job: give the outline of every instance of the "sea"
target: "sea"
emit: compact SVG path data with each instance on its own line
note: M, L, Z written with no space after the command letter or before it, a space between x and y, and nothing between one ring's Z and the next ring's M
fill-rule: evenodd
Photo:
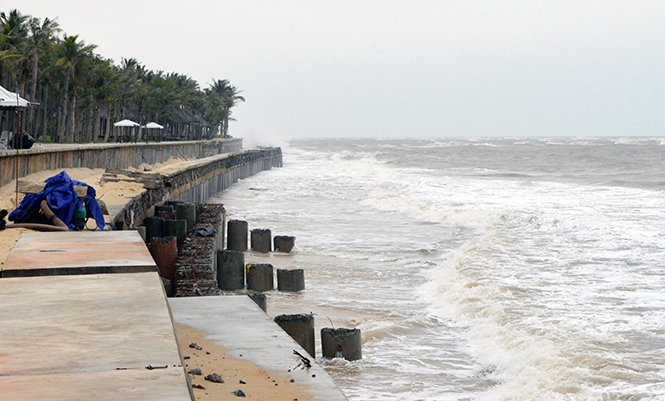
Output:
M665 138L570 138L299 139L283 144L283 165L239 182L210 201L224 203L228 219L246 220L251 228L271 229L271 234L296 236L292 254L247 254L248 261L274 264L275 268L303 268L307 288L299 293L272 292L268 294L268 315L314 313L317 333L317 358L351 400L665 400ZM323 327L361 329L362 360L321 359L318 331Z

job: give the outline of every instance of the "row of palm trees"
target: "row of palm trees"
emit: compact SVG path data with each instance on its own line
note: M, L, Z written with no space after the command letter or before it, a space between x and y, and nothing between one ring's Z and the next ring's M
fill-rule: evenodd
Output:
M0 11L0 85L37 104L29 108L22 125L30 133L44 141L61 142L105 142L122 138L112 129L113 122L128 118L142 124L153 121L165 126L166 137L173 139L204 139L219 135L228 136L228 123L232 118L232 108L244 99L237 88L225 80L213 80L209 87L201 90L197 82L186 75L148 70L134 58L122 59L120 65L95 53L96 45L86 43L76 35L63 34L56 19L41 19L12 10L7 13Z

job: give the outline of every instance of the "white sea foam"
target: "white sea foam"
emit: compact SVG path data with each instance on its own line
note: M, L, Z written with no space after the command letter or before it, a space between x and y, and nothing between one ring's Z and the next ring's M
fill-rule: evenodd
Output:
M276 294L271 297L274 307L297 308L303 305L317 314L317 324L325 324L328 316L338 326L360 327L364 334L364 360L351 363L332 363L328 368L351 399L420 400L632 400L665 398L665 240L661 226L665 216L665 201L652 183L662 169L658 140L550 139L415 140L351 141L306 141L285 151L285 168L257 175L240 183L221 198L229 214L249 220L250 224L297 236L297 254L269 260L306 269L307 291L296 296ZM625 174L647 183L641 190L625 185L607 186L596 184Z

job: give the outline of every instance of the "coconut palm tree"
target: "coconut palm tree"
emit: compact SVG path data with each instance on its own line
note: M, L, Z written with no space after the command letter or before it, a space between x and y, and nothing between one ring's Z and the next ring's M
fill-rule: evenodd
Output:
M31 18L28 23L30 31L29 43L30 51L30 55L32 63L31 84L30 91L26 97L36 103L38 99L37 94L37 85L39 81L39 65L40 55L49 50L54 40L54 35L60 31L59 24L53 19L45 18L42 22L37 18ZM34 132L35 128L34 120L35 110L32 108L28 108L28 126Z
M214 115L218 116L221 129L221 133L224 137L228 135L228 122L233 120L231 117L232 114L231 109L241 102L245 101L244 97L240 96L241 91L236 87L230 84L228 80L214 80L207 92L208 95L212 102L216 105Z
M67 131L66 142L72 142L74 137L76 103L77 97L76 92L78 88L75 86L70 90L70 82L77 70L76 70L86 57L91 56L93 51L97 46L95 45L86 45L82 40L78 41L78 35L70 36L65 34L63 40L58 43L57 52L60 57L55 64L63 69L65 73L65 81L64 85L65 97L62 108L62 119L59 123L58 138L64 137L65 129L65 122L69 120L69 128ZM68 106L70 99L70 91L72 95L71 115L69 115Z
M25 84L27 77L27 71L25 64L27 59L28 47L28 35L29 31L27 22L31 16L22 14L16 9L8 13L0 12L0 23L2 34L6 36L6 40L3 41L3 50L8 50L8 55L12 56L5 59L0 66L0 84L6 84L5 80L7 71L11 73L11 87L19 87L18 91L21 96L25 96Z
M30 54L32 61L31 89L27 96L29 99L36 100L36 88L38 80L39 68L39 55L46 51L48 45L53 39L53 35L61 31L58 22L54 19L45 18L42 22L37 18L31 18L29 22L30 36L29 40L30 50Z

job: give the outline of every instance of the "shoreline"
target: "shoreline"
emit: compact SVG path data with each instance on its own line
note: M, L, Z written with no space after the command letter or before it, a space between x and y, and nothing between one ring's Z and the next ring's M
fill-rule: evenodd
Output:
M209 333L178 323L174 323L177 338L180 345L183 358L190 357L184 360L187 372L193 388L196 400L235 400L239 397L234 392L241 389L247 398L261 400L273 400L278 401L287 400L310 401L314 400L301 385L291 382L290 378L277 372L268 372L251 362L229 356L226 349L207 339ZM205 379L206 375L217 373L222 377L225 383L215 383ZM189 373L195 368L201 369L201 376ZM188 346L194 343L202 349L199 350ZM203 386L203 389L195 386Z

